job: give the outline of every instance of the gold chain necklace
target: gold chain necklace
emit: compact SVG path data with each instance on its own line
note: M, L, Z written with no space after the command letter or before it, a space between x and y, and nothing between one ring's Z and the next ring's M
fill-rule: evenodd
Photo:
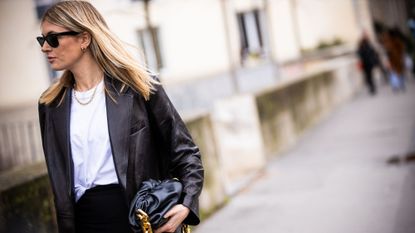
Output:
M73 89L74 91L74 96L77 102L82 105L87 105L92 102L93 99L96 93L97 88L99 84L97 84L92 95L88 101L86 102L81 102L76 95L76 93L75 89ZM76 87L76 84L73 86Z

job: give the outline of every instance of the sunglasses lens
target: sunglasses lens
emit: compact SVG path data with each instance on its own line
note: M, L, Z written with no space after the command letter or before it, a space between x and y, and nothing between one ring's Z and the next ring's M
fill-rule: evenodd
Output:
M52 34L50 35L49 35L45 38L47 42L51 47L55 48L59 46L58 36Z
M37 39L37 40L41 47L42 47L45 41L44 37L39 37L41 36L35 38Z

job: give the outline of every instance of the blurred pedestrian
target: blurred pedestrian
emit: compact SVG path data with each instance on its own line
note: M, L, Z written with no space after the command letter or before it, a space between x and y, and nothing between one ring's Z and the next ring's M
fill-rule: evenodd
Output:
M415 7L412 11L412 14L408 21L408 26L410 33L410 35L408 39L411 45L412 45L411 48L413 49L407 51L408 57L407 55L406 62L408 68L412 68L409 73L411 73L411 76L415 78L415 64L414 66L415 60ZM410 59L412 60L407 60Z
M360 59L360 66L364 73L365 81L367 87L369 92L372 96L376 94L376 85L373 76L373 69L377 66L379 65L379 57L373 46L370 42L367 33L364 33L360 41L359 40L359 44L357 52Z
M37 37L42 51L47 57L52 69L64 71L60 79L49 87L41 96L39 102L39 116L43 148L54 197L59 233L124 233L131 232L128 220L128 206L143 181L149 179L165 179L175 177L184 185L180 203L172 207L165 216L167 222L154 232L175 232L182 223L194 225L199 224L198 209L198 197L201 191L203 182L203 169L199 150L194 143L184 123L171 103L159 82L129 54L120 41L109 29L102 16L90 3L82 1L63 1L57 3L47 10L41 21L42 36Z
M405 91L405 81L404 77L405 67L405 46L404 41L400 32L398 28L393 28L388 30L385 36L384 45L387 52L388 59L389 63L389 74L390 82L391 86L394 91Z

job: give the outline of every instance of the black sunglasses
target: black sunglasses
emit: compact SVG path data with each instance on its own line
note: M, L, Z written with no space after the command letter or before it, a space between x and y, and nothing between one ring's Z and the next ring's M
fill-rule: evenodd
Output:
M70 35L72 36L80 34L78 33L80 32L68 31L67 32L55 33L48 34L47 36L39 36L36 38L39 43L41 47L43 47L45 40L51 47L56 48L59 46L59 42L58 37L61 36Z

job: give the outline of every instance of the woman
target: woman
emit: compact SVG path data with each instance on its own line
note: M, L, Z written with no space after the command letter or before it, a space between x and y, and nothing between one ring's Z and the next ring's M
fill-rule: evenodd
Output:
M387 31L385 35L385 40L384 45L387 52L389 62L390 66L390 83L392 88L394 92L401 91L405 91L405 82L404 78L405 64L405 46L402 38L402 34L400 32L398 28L392 28Z
M195 145L183 122L169 100L165 92L154 77L150 76L128 53L107 26L102 16L90 3L79 1L64 1L56 4L46 11L41 21L41 35L37 39L52 68L64 71L60 79L49 87L41 96L39 102L39 115L43 147L54 197L59 233L79 232L131 232L127 219L128 205L142 182L148 178L159 179L177 177L183 185L182 201L168 212L165 217L169 219L167 223L159 228L155 232L174 232L183 223L194 225L199 224L198 209L198 197L201 191L203 182L203 170L199 150Z

